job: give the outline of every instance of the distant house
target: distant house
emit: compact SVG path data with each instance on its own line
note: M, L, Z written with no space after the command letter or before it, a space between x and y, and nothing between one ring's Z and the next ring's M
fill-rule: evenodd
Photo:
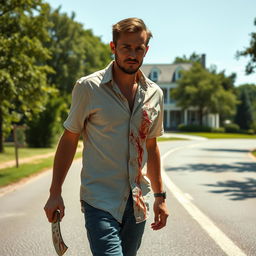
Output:
M191 125L194 124L199 124L199 117L197 109L191 106L190 108L183 110L176 103L172 96L172 92L173 88L177 87L177 82L181 77L180 70L189 70L192 64L189 63L182 63L178 64L143 64L141 69L146 76L150 79L155 82L160 86L163 91L164 95L164 126L166 130L176 130L179 124ZM203 121L204 125L215 128L219 127L219 114L209 114L205 116Z

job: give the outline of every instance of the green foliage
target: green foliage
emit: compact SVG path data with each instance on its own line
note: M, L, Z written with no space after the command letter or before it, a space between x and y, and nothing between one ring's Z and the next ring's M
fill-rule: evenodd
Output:
M202 59L200 58L202 58L200 54L199 56L198 54L194 52L189 56L191 57L186 57L188 56L184 55L181 57L176 57L174 61L173 60L173 64L186 63L195 63L193 62L201 63Z
M217 133L225 133L225 128L224 127L220 127L218 128L212 128L212 132Z
M254 135L256 133L254 129L248 129L247 132L247 134L252 135Z
M250 74L255 72L256 68L256 32L252 32L251 35L250 44L247 48L242 51L239 51L237 52L237 56L238 58L242 56L245 57L249 57L250 59L247 65L245 70L247 74ZM256 19L255 17L254 24L256 27Z
M224 127L226 132L229 133L237 133L241 130L240 129L239 125L232 123L228 123L230 124L225 124L225 125Z
M72 89L72 85L76 82L77 77L82 76L83 72L82 68L83 60L85 57L83 35L84 32L82 24L80 24L74 21L75 14L70 17L66 14L60 14L60 8L49 12L48 15L48 20L52 22L52 26L49 30L49 34L50 38L44 45L50 50L51 54L51 58L47 60L47 64L55 71L51 74L48 74L48 83L55 85L63 93L70 93Z
M94 71L105 67L110 60L111 53L109 48L106 44L102 43L99 37L94 36L91 30L85 30L82 25L74 20L75 16L73 12L70 18L66 13L60 13L60 8L59 8L48 13L48 18L52 25L49 30L50 40L44 45L51 51L51 59L47 59L47 63L54 71L54 73L48 74L47 79L49 84L56 86L59 91L59 95L63 100L51 98L47 104L45 110L35 117L28 123L29 129L27 133L27 139L30 147L47 147L52 145L55 141L62 127L62 124L67 115L67 105L63 102L70 102L70 94L74 84L77 79Z
M85 49L85 54L84 65L85 69L84 72L86 75L96 71L103 68L113 59L111 58L112 54L109 45L107 44L102 43L100 37L94 36L91 30L86 30L84 36L85 44L84 51Z
M211 132L211 127L206 126L194 125L189 125L181 124L178 126L178 130L180 131L191 132Z
M229 90L234 91L235 87L236 73L232 73L231 75L227 76L226 77L225 70L219 73L215 72L217 73L213 72L213 73L217 75L219 78L221 82L222 87L226 90Z
M48 29L50 25L46 15L50 7L41 0L7 0L0 3L0 75L0 115L4 123L0 122L0 153L3 149L2 147L3 133L6 135L11 129L11 123L19 121L24 116L31 117L32 113L37 113L43 109L48 96L52 91L47 85L47 81L46 74L52 71L44 62L50 57L49 50L42 44L49 39L48 33Z
M248 84L244 84L246 85L239 86L237 89L239 104L237 105L237 109L235 118L235 122L241 127L239 128L246 130L252 128L253 123L256 122L256 85Z
M200 125L203 126L203 116L208 113L221 113L226 115L230 115L234 114L235 110L236 103L236 98L233 92L224 89L222 85L222 81L219 75L210 72L203 68L199 63L195 62L192 66L190 70L186 71L181 71L182 76L180 80L178 80L178 84L177 88L173 89L173 96L179 106L180 106L184 109L188 109L190 107L194 107L198 109L200 118Z
M59 136L62 129L62 125L63 119L62 121L60 117L67 114L67 104L64 98L58 98L53 98L49 100L44 111L40 113L28 122L28 128L26 132L27 143L31 147L50 147L54 145L58 136Z
M236 88L236 91L239 98L241 93L244 90L246 90L248 94L249 100L251 104L253 119L256 123L256 85L254 84L243 84Z
M85 30L82 24L75 21L75 14L73 13L70 18L66 13L61 13L59 8L48 13L48 19L52 22L52 26L49 30L50 39L45 46L51 51L51 59L48 59L47 63L55 72L48 75L48 84L54 84L59 89L62 95L71 92L74 84L77 79L94 71L103 68L111 59L111 53L109 48L106 44L102 43L99 37L93 35L92 30Z

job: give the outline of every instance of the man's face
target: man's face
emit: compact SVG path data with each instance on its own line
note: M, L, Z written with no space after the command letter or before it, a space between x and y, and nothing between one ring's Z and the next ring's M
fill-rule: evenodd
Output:
M121 33L119 38L115 45L112 41L110 44L111 49L113 54L115 54L115 61L117 65L124 73L128 74L132 74L136 73L142 64L143 62L144 57L148 49L148 47L146 44L147 39L147 35L146 31L139 31L141 32L127 33L129 32Z

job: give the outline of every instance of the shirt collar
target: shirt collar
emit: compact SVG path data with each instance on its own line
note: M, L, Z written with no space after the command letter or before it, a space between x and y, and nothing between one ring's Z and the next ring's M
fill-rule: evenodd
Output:
M101 84L111 84L112 80L113 80L112 75L112 70L114 61L113 61L106 67L105 72L102 79ZM143 89L147 90L148 86L152 85L151 84L151 81L147 78L141 70L140 68L138 71L139 81L139 83L142 85Z

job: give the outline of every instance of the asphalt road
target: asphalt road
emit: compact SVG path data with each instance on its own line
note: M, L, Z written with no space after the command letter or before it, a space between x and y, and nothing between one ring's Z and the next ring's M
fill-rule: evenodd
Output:
M161 155L163 159L164 178L168 195L168 203L170 215L167 227L159 231L150 230L153 214L148 221L142 245L137 256L191 256L195 255L210 256L219 256L226 255L233 256L256 256L256 161L248 155L249 150L256 147L256 140L206 140L204 141L172 141L160 143ZM44 216L43 207L48 195L51 172L47 172L35 179L11 192L0 197L0 256L51 256L56 255L51 241L50 225ZM62 222L63 238L69 248L65 255L80 256L90 255L84 224L83 216L80 211L79 198L79 185L81 161L75 161L66 179L63 189L63 194L66 206L66 215Z

